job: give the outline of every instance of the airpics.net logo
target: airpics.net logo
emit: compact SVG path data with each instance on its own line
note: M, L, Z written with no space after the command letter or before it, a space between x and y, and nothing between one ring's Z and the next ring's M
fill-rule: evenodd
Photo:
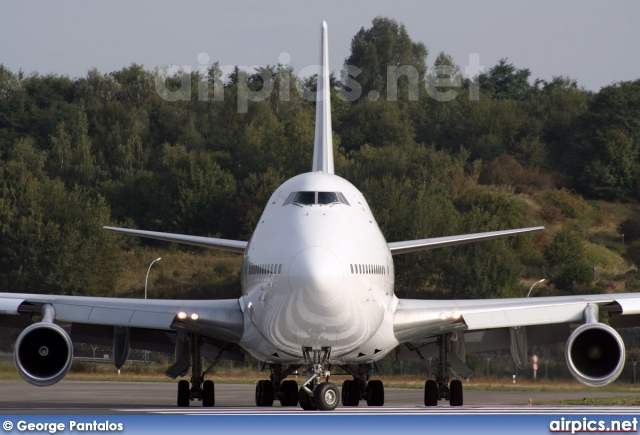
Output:
M581 419L565 419L564 417L558 420L552 420L549 424L549 433L569 433L573 434L582 433L638 433L638 418L613 420L593 419L584 417Z
M342 84L338 96L341 100L353 102L361 98L367 98L373 102L383 98L387 101L399 101L399 92L405 92L407 101L417 101L424 92L432 99L442 102L449 102L467 93L470 101L479 101L479 76L484 70L478 53L469 54L468 63L464 68L464 74L457 67L450 65L438 65L431 67L426 77L420 77L419 71L413 65L387 66L384 92L372 90L363 96L363 89L358 79L363 70L353 65L346 65L342 71ZM216 66L222 76L234 75L238 90L237 95L238 113L248 112L248 102L259 102L275 96L281 101L289 101L291 97L291 83L300 97L308 101L316 101L323 94L310 91L301 81L294 77L289 66L292 57L285 51L279 55L279 65L277 70L259 65L245 66ZM221 101L225 99L224 84L220 78L210 78L211 67L209 54L202 52L197 55L198 66L194 69L190 66L169 65L159 69L155 77L155 89L159 96L168 101L190 101L196 98L193 94L193 80L197 80L197 100L202 102ZM322 78L322 67L318 65L310 65L303 68L297 73L297 77L310 77L316 74ZM261 82L260 90L255 90L250 82L257 79ZM461 92L465 78L468 80L468 92Z

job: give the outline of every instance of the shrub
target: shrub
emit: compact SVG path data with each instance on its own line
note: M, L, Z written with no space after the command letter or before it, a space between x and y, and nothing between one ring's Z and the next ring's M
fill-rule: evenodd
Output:
M545 205L549 205L560 208L566 217L571 218L578 218L583 217L589 211L590 207L589 205L580 195L573 193L566 189L551 189L543 192L541 196L542 201Z
M640 267L640 241L632 242L626 249L623 255L624 258L633 264L637 267Z
M564 220L564 216L560 208L552 205L543 205L540 210L540 216L547 222L551 224L558 223Z
M640 219L628 218L621 222L618 227L619 234L624 234L625 241L632 242L640 240Z

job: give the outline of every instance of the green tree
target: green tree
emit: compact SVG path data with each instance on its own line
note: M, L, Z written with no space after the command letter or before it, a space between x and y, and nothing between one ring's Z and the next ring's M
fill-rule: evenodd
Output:
M549 266L558 269L554 274L553 281L558 288L564 290L572 290L576 284L587 284L593 280L593 272L590 266L586 262L584 245L579 235L570 229L563 229L558 233L544 251L544 256Z
M479 83L482 90L489 93L492 98L497 99L523 100L529 97L532 90L532 88L528 81L531 74L530 69L517 69L512 63L508 63L506 58L503 58L493 67L486 73L480 74L479 79Z
M0 270L0 287L13 292L25 292L87 295L94 294L108 294L114 290L119 267L118 246L114 237L102 230L102 225L109 225L109 207L102 198L89 195L86 191L78 187L67 190L61 180L51 180L43 174L45 155L36 150L29 139L18 142L11 151L9 161L0 161Z
M640 242L637 241L630 244L625 250L623 257L632 264L636 266L636 268L640 267Z
M389 96L388 82L398 83L397 95L398 99L405 101L409 98L410 78L402 75L405 70L401 67L410 67L419 89L424 89L424 79L426 71L426 59L429 52L423 43L412 41L403 25L392 19L377 16L372 22L372 27L368 29L361 28L352 40L350 56L345 60L345 66L342 72L342 83L346 84L350 66L358 68L361 72L354 78L362 88L362 97L370 97L370 92L375 91L382 99ZM396 72L403 77L399 80L392 76L388 76L389 68L393 71L397 68Z

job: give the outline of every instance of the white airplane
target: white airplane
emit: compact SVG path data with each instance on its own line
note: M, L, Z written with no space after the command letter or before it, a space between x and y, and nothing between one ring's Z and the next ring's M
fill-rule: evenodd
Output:
M20 375L32 385L49 386L61 380L71 368L74 341L113 346L115 366L122 367L131 348L175 352L175 363L166 373L173 378L192 372L191 379L178 382L177 405L186 406L198 399L205 406L215 406L214 383L203 376L221 359L241 360L246 351L267 364L271 372L270 379L257 382L256 406L271 406L276 399L283 406L300 406L306 410L334 410L341 398L343 406L357 406L362 399L370 406L384 405L383 382L369 379L375 362L393 351L398 358L439 358L435 378L425 382L424 405L433 406L446 399L455 407L463 404L462 382L449 376L465 378L474 373L465 363L465 353L509 349L517 365L525 367L528 345L566 340L566 361L573 376L586 385L603 386L615 380L624 368L625 345L614 327L599 322L601 313L616 328L640 325L640 295L630 294L479 300L400 300L394 293L394 267L392 256L543 230L539 227L387 243L363 195L352 184L334 174L330 105L327 27L323 22L321 62L312 171L287 180L272 194L250 242L106 227L108 231L242 253L242 297L228 300L153 300L0 293L0 325L24 328L15 345L15 364ZM332 367L339 367L354 378L343 383L341 395L329 378ZM305 366L307 379L301 386L286 377ZM70 335L55 322L71 323ZM206 355L213 363L206 369L201 362ZM572 332L570 325L584 323Z

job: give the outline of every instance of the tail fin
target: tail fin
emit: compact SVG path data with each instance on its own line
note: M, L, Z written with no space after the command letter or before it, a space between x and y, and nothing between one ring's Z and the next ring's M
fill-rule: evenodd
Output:
M319 171L334 174L334 168L331 119L330 88L330 74L328 58L328 32L327 23L323 20L321 39L321 58L320 63L322 67L322 71L318 78L316 100L316 115L313 166L312 171Z

